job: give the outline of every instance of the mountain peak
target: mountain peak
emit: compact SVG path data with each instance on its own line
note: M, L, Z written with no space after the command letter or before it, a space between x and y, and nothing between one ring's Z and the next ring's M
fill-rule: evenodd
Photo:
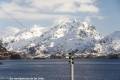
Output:
M111 34L110 35L119 37L120 39L120 31L116 31Z
M96 30L95 27L86 22L81 22L80 19L75 19L67 18L62 20L61 19L60 23L57 23L57 25L52 27L53 28L48 29L40 35L41 29L42 31L45 29L37 27L36 25L30 29L21 33L16 35L14 40L18 39L17 41L8 44L7 49L12 50L21 51L25 51L27 53L40 53L40 52L45 50L45 51L57 53L58 52L62 52L66 53L67 51L69 52L73 50L73 51L77 49L80 51L83 51L85 49L91 49L97 41L98 40L101 38L99 34ZM30 52L33 51L35 52ZM39 35L41 36L38 36Z
M110 40L108 41L119 40L120 38L120 31L116 31L110 34L105 37L104 36L104 40Z
M60 23L48 30L47 32L43 33L44 34L40 37L34 40L34 41L37 46L35 46L35 49L40 49L42 45L43 46L44 46L47 51L52 52L50 51L55 52L59 52L64 51L62 52L69 51L77 49L80 49L82 46L82 49L84 49L86 45L88 48L88 44L90 47L92 43L93 45L92 41L93 42L99 39L100 39L100 35L99 34L96 30L94 26L91 25L86 22L82 22L79 20L75 19L73 20L68 18L67 20L66 18L64 22L64 20Z
M77 22L81 22L82 21L78 18L74 18L66 17L60 17L56 22L55 20L55 25L56 25L60 24L58 25L62 24L71 23Z
M58 36L64 34L71 34L69 35L73 34L76 35L85 33L89 35L87 36L92 35L96 35L96 36L100 33L97 33L95 27L91 25L87 22L81 22L80 19L75 19L69 18L65 19L64 19L54 27L52 28L56 30L52 31L52 32L56 32L54 33L58 35ZM96 38L98 38L97 36ZM84 33L81 33L82 32Z

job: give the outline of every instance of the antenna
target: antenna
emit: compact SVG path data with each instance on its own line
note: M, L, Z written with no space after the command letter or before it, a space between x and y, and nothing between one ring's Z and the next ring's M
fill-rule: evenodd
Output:
M23 23L19 21L19 20L12 16L13 15L8 12L2 7L0 7L1 10L6 14L13 20L18 24L23 27L27 27L26 26L22 24Z

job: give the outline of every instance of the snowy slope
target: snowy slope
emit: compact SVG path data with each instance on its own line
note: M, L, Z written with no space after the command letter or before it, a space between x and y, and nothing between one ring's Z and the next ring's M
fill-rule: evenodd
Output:
M8 37L2 37L2 40L3 44L7 43L6 48L10 51L22 52L29 53L36 56L44 56L44 55L40 53L46 53L44 52L51 53L67 53L75 51L78 51L75 53L83 53L101 55L101 53L105 55L112 53L120 53L120 31L117 31L107 36L103 37L96 31L95 26L91 25L90 24L86 22L82 22L78 19L68 19L70 18L58 21L55 26L49 28L39 27L36 25L33 27L29 29L19 30L21 29L14 28L10 30L13 32L7 31L11 34L6 36Z
M76 50L80 50L78 51L82 52L86 50L89 52L90 50L94 49L96 45L94 44L98 44L98 40L102 38L101 37L100 34L96 31L95 27L85 22L82 22L79 20L68 19L66 22L66 20L59 23L55 26L51 28L39 37L35 39L35 40L31 43L35 45L31 46L30 44L27 48L28 49L32 48L34 50L39 53L41 51L46 51L50 53L66 53Z
M8 44L6 47L8 50L24 52L33 54L34 55L38 55L45 52L52 53L67 53L78 50L77 51L77 53L95 53L96 55L100 53L106 54L115 53L119 53L120 51L120 31L117 31L107 36L103 37L97 32L94 26L86 22L82 22L78 19L67 19L63 20L58 23L56 23L56 25L48 29L40 27L35 26L29 29L20 31L16 34L14 36L12 35L13 38L12 39L8 37L6 38L4 38L4 41L8 42ZM8 41L7 39L8 38Z
M8 27L6 28L0 28L0 40L3 39L4 39L5 42L7 40L4 38L8 37L13 36L19 32L21 30L19 28L13 27ZM10 37L9 40L11 39Z
M109 35L104 37L101 41L103 44L104 50L105 48L105 53L119 53L120 51L120 31L117 31L113 32L113 33Z
M45 28L43 27L39 27L36 25L35 24L32 28L28 29L24 29L22 31L22 29L18 31L20 32L18 32L13 35L11 35L6 37L5 36L3 41L4 43L17 42L21 40L25 40L35 37L39 37L45 30Z
M34 25L32 28L28 29L29 28L21 30L17 33L13 35L6 37L5 37L2 39L4 44L8 44L6 45L5 45L8 50L11 51L23 51L24 47L31 43L32 40L33 42L33 39L40 36L41 34L42 36L42 33L46 31L46 28L37 26L38 25Z

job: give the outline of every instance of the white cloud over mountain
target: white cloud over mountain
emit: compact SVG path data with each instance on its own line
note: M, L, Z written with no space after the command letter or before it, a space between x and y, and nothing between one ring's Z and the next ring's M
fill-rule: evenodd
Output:
M53 1L49 0L12 0L8 2L1 3L0 10L0 18L7 18L9 17L5 15L8 15L8 13L16 18L21 19L33 20L40 19L57 18L59 17L68 15L72 13L84 13L95 14L99 13L100 10L99 9L96 4L97 1L95 0L51 0Z

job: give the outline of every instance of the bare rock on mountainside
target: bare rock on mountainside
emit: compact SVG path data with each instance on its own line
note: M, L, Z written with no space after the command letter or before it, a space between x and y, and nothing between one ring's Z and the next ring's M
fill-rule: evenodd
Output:
M1 45L0 46L0 59L21 59L21 55L15 52L9 51L7 51L7 49Z

